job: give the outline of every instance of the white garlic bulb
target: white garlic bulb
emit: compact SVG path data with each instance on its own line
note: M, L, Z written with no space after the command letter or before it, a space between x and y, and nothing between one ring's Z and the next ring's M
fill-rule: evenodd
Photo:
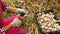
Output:
M53 28L51 27L47 28L50 30Z
M41 24L41 27L43 29L43 31L45 31L45 32L51 32L52 31L60 30L60 26L56 23L57 21L54 19L54 15L51 14L43 14L41 15L41 13L40 12L38 16L40 17L38 18L39 19L38 22ZM39 16L40 14L41 16ZM42 23L43 22L43 23Z
M47 18L45 16L44 20L47 21Z
M43 22L43 19L39 20L42 22Z
M41 26L41 28L44 28L44 26Z
M48 29L48 27L45 27L45 29Z
M54 31L57 31L56 27L55 29L54 27Z
M52 28L52 31L55 31L55 28Z
M40 12L39 15L42 15Z
M50 32L48 29L47 32Z

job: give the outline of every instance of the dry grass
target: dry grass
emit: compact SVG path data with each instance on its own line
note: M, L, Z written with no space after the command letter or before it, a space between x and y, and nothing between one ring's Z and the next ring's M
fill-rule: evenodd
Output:
M58 0L51 0L53 1L49 0L5 0L9 2L7 2L9 6L10 5L13 7L22 8L28 10L28 16L26 17L24 17L24 21L23 21L25 26L23 27L26 28L28 31L29 29L29 34L32 34L30 33L35 34L34 32L34 28L36 33L37 32L36 34L39 34L38 29L38 28L34 19L34 12L38 12L39 11L40 12L46 10L52 9L53 8L55 12L59 19L60 19L60 14L59 16L60 10L60 1Z

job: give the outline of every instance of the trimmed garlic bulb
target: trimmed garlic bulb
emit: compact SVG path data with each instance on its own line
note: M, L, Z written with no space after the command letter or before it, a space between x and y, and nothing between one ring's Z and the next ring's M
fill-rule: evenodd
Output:
M44 28L44 26L41 26L41 28Z

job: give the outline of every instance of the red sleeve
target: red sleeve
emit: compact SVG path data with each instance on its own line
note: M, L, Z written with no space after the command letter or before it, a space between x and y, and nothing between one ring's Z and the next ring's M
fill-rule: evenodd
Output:
M6 2L3 0L1 0L2 8L2 10L4 10L6 6Z
M1 31L0 34L2 34Z

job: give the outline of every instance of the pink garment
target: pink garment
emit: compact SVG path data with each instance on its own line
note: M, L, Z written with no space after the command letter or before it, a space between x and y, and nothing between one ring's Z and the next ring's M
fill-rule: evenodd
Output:
M15 27L16 28L13 28L6 32L6 34L26 34L26 32L23 28L19 28ZM4 21L4 26L10 25L8 24L11 23L14 19L14 18L18 17L17 18L22 21L23 19L21 16L17 17L18 16L13 16L5 20Z
M0 28L2 28L4 26L2 25L6 26L13 21L14 18L16 18L16 16L11 17L3 21L2 17L2 13L4 10L6 6L6 3L2 0L0 0ZM7 34L22 34L27 32L22 28L13 28L11 29L10 30L5 33ZM22 22L23 18L20 16L17 18L20 19ZM3 24L3 23L4 23L4 24Z
M6 5L6 3L2 0L0 0L0 28L4 27L3 26L3 22L2 24L3 21L2 16L2 12L3 12Z

